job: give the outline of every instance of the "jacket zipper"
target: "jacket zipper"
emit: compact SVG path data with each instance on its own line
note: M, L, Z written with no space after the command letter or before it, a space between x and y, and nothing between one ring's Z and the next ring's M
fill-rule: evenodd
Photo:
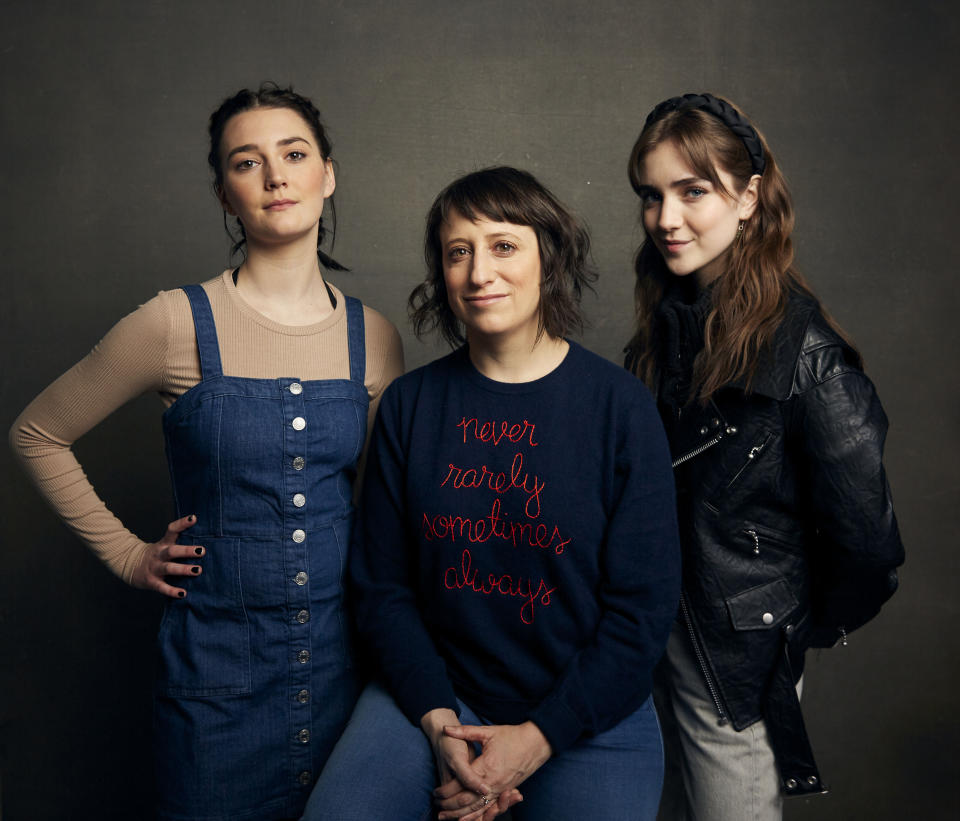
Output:
M678 458L672 462L672 467L675 468L681 464L699 455L722 440L724 433L718 433L714 437L698 447L694 450Z
M763 536L767 543L772 543L775 549L779 545L781 551L788 549L797 547L797 543L786 537L786 535L779 537L774 533L766 531L762 526L751 523L745 523L750 525L740 532L750 537L753 543L752 551L755 555L760 553L760 536Z
M727 488L731 487L737 480L744 471L762 451L771 437L767 434L763 441L751 448L747 456L747 460L727 484Z
M729 721L721 703L716 685L712 676L707 667L703 653L697 640L688 608L685 593L681 591L680 604L682 613L696 658L719 717L718 726L726 725Z
M703 652L697 639L694 629L688 606L685 592L681 592L680 601L681 611L698 665L705 682L718 715L718 724L722 726L728 724L729 720L720 700L718 689L712 675L707 667ZM706 442L672 462L672 467L675 468L719 443L726 434L732 435L736 433L736 428L728 425ZM678 409L678 421L682 413Z
M733 435L737 433L737 427L726 424L710 439L697 447L693 450L672 461L672 467L674 468L695 457L701 454L718 443L727 435ZM714 404L713 406L719 420L724 418ZM678 421L681 417L682 409L677 412ZM706 429L701 432L706 434Z

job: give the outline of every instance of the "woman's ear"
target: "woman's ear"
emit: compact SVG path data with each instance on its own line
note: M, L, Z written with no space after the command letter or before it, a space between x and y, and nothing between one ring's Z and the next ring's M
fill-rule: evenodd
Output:
M221 185L217 184L214 187L216 196L220 202L223 209L229 216L236 216L236 213L230 204Z
M754 213L759 201L759 188L762 177L758 174L754 174L749 180L747 185L739 197L739 210L738 215L740 220L748 220Z
M325 168L324 197L325 199L331 196L334 192L336 185L335 173L332 159L328 157L324 160Z

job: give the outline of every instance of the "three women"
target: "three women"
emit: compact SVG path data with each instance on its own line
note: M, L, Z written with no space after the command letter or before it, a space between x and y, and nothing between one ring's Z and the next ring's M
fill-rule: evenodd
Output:
M401 379L386 397L372 448L363 516L351 560L361 634L375 655L386 685L367 688L307 808L307 818L492 818L513 805L515 817L652 817L661 778L659 730L650 703L651 674L674 614L679 580L669 459L653 404L640 384L564 338L580 321L579 296L589 279L587 236L574 218L529 175L502 167L466 176L445 189L430 211L427 235L428 278L411 299L418 333L435 325L460 350ZM117 325L91 354L32 403L13 427L14 445L47 498L120 576L173 598L162 624L157 726L163 818L275 818L297 815L354 703L356 688L341 604L341 573L351 525L351 483L377 398L403 365L394 328L326 283L318 263L323 208L335 185L328 144L314 106L288 90L266 87L230 97L211 119L211 166L224 212L236 216L247 248L242 266L200 286L163 293ZM779 815L779 794L821 790L800 717L796 687L806 646L831 644L872 616L892 591L902 552L881 463L885 418L855 353L792 267L789 193L764 140L734 107L709 95L686 95L656 107L635 146L630 167L648 237L637 258L638 325L628 364L655 392L676 465L685 577L680 619L667 645L665 709L678 727L686 812L692 817L742 818L745 795L758 819ZM146 390L159 391L179 518L157 544L144 543L112 517L86 481L68 446L121 403Z

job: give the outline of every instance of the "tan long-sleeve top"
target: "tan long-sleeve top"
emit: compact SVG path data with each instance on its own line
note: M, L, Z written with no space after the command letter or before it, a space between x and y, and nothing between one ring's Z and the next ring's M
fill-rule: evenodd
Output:
M146 392L157 392L167 408L202 379L192 314L186 293L179 289L162 292L116 324L90 353L47 388L19 416L10 430L11 446L40 491L59 516L117 575L129 582L148 543L129 531L98 496L70 448L72 443L129 400ZM210 301L217 331L224 375L251 378L295 376L303 380L349 379L347 319L343 294L331 285L337 304L332 314L317 324L290 327L272 321L249 306L238 293L229 270L221 275L202 284ZM403 371L402 343L395 327L379 313L364 305L367 389L370 399L368 433L383 389Z

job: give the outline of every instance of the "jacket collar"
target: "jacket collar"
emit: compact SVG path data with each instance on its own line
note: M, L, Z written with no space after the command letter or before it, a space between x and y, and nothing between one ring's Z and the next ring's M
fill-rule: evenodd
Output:
M812 317L818 309L816 301L809 296L792 290L788 295L788 302L784 318L775 332L772 344L763 350L751 385L751 392L781 401L786 400L791 395L798 361L802 350L807 328ZM742 390L746 390L746 379L742 377L729 385Z

